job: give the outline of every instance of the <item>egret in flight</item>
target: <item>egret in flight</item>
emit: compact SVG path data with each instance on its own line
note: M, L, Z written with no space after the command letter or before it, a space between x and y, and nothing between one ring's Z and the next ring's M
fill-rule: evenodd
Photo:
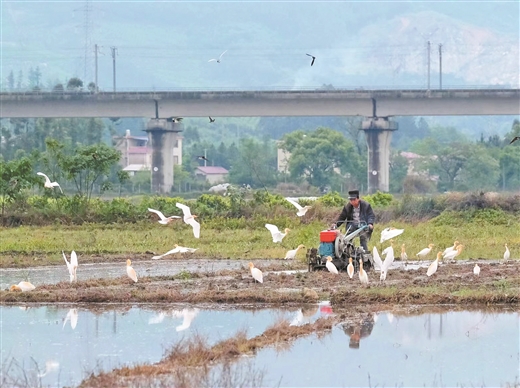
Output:
M183 220L184 222L192 227L194 236L196 238L200 238L200 224L194 219L198 216L192 215L189 207L185 205L180 203L176 203L176 206L182 210L184 215Z
M41 172L37 172L37 175L43 176L45 179L44 187L47 188L51 189L54 187L58 187L63 194L63 192L61 186L56 182L51 182L48 176L45 174Z
M148 208L148 211L157 214L159 217L160 218L158 222L163 225L167 225L168 224L175 219L179 219L182 217L173 215L173 216L166 217L161 211L150 208Z
M281 233L277 226L270 224L266 223L265 226L271 233L273 240L274 243L281 242L290 230L289 228L285 228L284 231L286 233Z

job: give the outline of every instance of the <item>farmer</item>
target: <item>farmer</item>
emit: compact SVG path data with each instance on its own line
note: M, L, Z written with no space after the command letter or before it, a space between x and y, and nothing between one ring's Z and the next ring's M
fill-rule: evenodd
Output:
M375 216L371 206L369 203L359 198L359 190L350 190L348 194L349 203L345 204L342 211L333 227L338 228L344 223L345 223L347 231L350 227L349 233L353 232L368 223L368 230L360 233L359 236L361 245L366 252L368 252L368 248L367 244L370 239L374 226Z

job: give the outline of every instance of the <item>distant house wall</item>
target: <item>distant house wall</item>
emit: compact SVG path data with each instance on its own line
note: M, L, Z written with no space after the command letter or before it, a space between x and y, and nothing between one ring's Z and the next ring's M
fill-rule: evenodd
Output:
M195 172L196 178L202 181L206 181L210 184L214 184L224 182L226 181L229 173L225 168L216 166L199 166Z

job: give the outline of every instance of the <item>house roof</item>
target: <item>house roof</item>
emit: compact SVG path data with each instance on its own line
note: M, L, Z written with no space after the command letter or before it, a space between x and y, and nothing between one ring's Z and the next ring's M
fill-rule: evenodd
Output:
M201 172L206 175L217 174L228 174L228 170L222 167L216 166L199 166L198 168L197 166L197 171Z

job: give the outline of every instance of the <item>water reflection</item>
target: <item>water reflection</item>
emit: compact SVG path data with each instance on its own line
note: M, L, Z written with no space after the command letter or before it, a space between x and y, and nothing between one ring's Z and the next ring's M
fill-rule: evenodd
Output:
M319 386L341 387L390 386L416 387L421 386L490 386L497 387L518 384L520 359L519 353L520 321L517 313L505 310L499 312L489 313L485 311L456 311L415 315L388 314L386 319L376 319L372 313L363 313L361 320L352 319L346 311L347 321L336 326L329 335L322 338L312 336L296 340L288 352L281 352L267 348L258 352L255 358L255 366L266 371L263 381L266 386L298 387ZM294 365L313 365L309 373L292 372ZM330 373L326 371L341 371L341 373ZM335 309L336 315L341 313Z
M187 305L146 306L111 305L91 310L83 307L65 308L50 306L0 306L2 341L1 353L2 361L2 373L11 380L4 380L6 386L46 386L59 387L79 384L85 375L93 371L106 370L138 363L153 363L161 360L165 352L181 340L199 334L211 345L230 337L240 330L246 330L248 336L253 337L263 333L267 327L282 319L291 320L295 313L294 308L287 311L273 309L265 310L239 310L231 308L214 309L196 308Z

